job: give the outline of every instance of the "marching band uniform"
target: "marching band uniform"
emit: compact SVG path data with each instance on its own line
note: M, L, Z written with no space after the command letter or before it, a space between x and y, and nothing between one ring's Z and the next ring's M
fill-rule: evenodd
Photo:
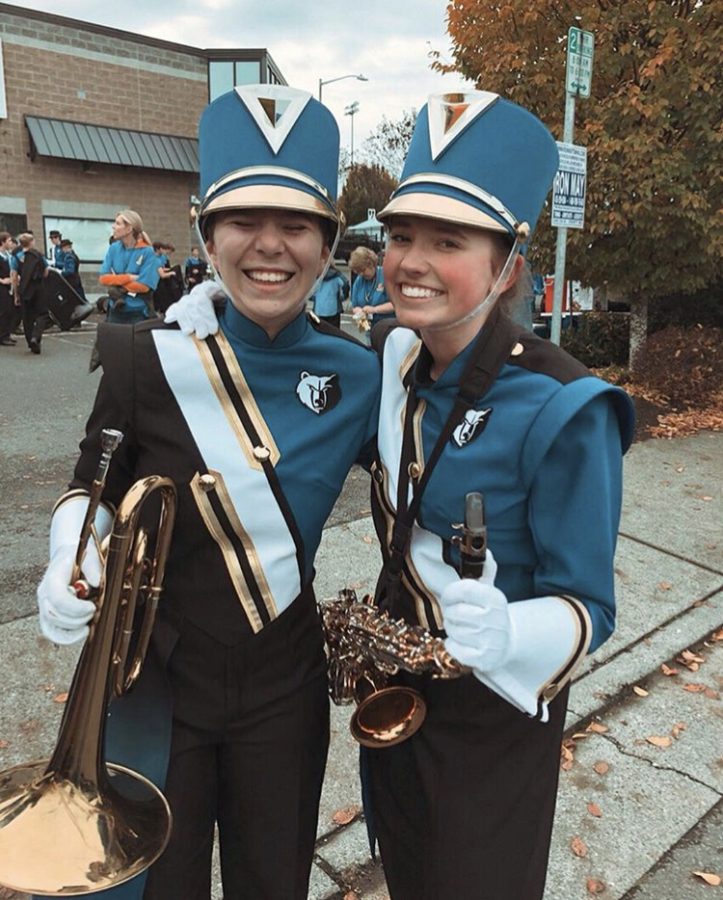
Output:
M176 822L169 850L144 874L102 895L115 898L209 898L214 824L218 823L225 897L305 899L315 840L319 800L329 738L327 677L322 633L313 593L314 559L324 525L354 461L375 433L380 379L378 360L370 350L302 311L273 338L228 300L219 315L219 332L202 341L156 319L129 329L99 326L99 350L104 372L70 492L60 501L53 521L84 499L97 464L102 427L121 428L125 436L110 465L104 497L109 512L135 479L151 473L170 475L178 489L178 511L152 648L137 688L110 706L107 757L141 771L165 790ZM334 202L337 176L338 130L331 114L308 94L285 86L262 85L241 87L209 104L200 122L202 220L217 209L272 207L308 212L337 224Z
M130 324L150 317L154 314L150 302L159 280L157 258L151 245L140 237L134 246L126 247L122 242L117 240L110 244L101 267L99 279L100 283L108 288L115 287L125 291L121 304L118 299L111 297L108 302L108 320L120 324Z
M449 681L402 674L396 680L419 689L429 708L422 728L407 741L382 749L361 748L365 789L392 900L535 900L542 897L557 788L559 753L570 677L581 658L608 638L614 627L613 559L621 501L621 457L632 437L632 408L626 394L594 377L561 349L522 330L495 307L477 334L435 381L430 375L433 357L414 331L385 324L372 334L383 355L383 381L377 459L373 468L373 513L385 560L376 599L390 614L447 636L447 648L459 658L465 632L453 635L451 594L479 586L462 579L453 523L463 522L467 492L484 494L489 547L498 567L486 575L509 619L512 649L500 665L475 667L473 674ZM491 94L472 93L432 99L419 116L400 186L379 218L418 216L515 234L520 221L534 226L558 162L554 140L541 123L523 109Z

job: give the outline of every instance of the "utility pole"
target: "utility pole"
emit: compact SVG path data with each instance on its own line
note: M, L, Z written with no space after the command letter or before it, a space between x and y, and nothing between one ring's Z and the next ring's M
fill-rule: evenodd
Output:
M354 164L354 116L359 110L359 101L354 101L344 109L344 115L349 115L351 119L351 163L350 168L353 168Z

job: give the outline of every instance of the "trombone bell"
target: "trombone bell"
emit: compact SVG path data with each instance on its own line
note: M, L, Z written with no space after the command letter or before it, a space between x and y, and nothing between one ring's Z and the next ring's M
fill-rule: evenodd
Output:
M13 890L43 896L76 896L95 892L124 883L151 865L165 849L170 833L168 826L170 811L163 794L144 776L118 765L107 763L108 779L101 792L97 784L76 782L49 770L46 761L18 765L0 774L0 884Z

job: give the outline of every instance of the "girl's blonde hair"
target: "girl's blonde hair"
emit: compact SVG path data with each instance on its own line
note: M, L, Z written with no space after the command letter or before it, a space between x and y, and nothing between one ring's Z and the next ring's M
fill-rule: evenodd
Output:
M141 238L146 242L150 244L150 239L144 230L142 218L138 213L133 210L127 209L117 213L117 216L124 220L127 224L131 226L133 234L136 239Z

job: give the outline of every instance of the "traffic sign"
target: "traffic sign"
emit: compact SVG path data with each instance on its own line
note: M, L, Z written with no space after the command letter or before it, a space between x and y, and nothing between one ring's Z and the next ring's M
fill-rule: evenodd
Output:
M568 32L567 66L566 75L566 92L586 98L590 97L593 64L594 42L594 36L592 32L582 30L572 26Z
M584 224L587 148L569 143L557 142L560 159L559 167L553 183L552 217L551 226L558 227L582 229Z

